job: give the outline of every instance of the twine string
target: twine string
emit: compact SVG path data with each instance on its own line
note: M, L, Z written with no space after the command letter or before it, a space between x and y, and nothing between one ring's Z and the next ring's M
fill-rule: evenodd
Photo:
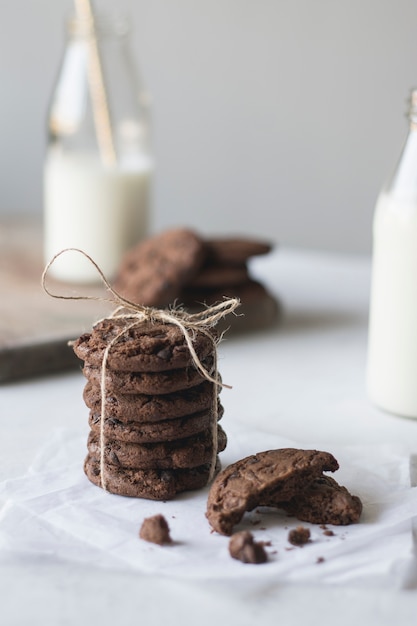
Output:
M104 432L106 405L106 385L108 357L113 346L130 330L137 327L146 322L172 324L176 325L182 332L194 365L203 377L213 384L213 430L212 434L213 452L209 475L209 481L213 478L217 461L218 427L218 386L232 388L219 379L217 367L216 348L223 335L216 337L210 331L219 321L229 313L233 313L240 304L239 299L235 298L226 299L197 313L189 313L181 308L172 308L168 310L158 309L138 304L125 298L113 288L98 265L89 255L79 248L66 248L55 254L46 266L42 274L41 284L44 290L49 296L57 299L74 300L91 300L111 303L117 305L115 310L110 314L111 318L123 319L129 323L113 337L106 347L103 354L101 372L101 405L100 428L100 477L102 489L106 490ZM62 254L70 251L80 253L94 266L111 296L107 298L99 296L56 294L47 287L46 280L49 269ZM207 370L201 362L194 347L193 338L197 331L207 336L212 343L214 359L213 368L214 376Z

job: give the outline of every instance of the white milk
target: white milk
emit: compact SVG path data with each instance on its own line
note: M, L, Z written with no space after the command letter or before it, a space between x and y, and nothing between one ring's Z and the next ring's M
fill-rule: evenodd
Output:
M146 235L148 220L149 185L151 170L149 161L142 161L105 169L100 162L98 156L86 153L65 154L51 150L45 162L44 179L44 255L46 264L58 252L67 247L79 248L91 256L109 280L113 277L124 252ZM96 269L80 255L72 252L60 256L50 269L51 276L64 281L86 283L99 280Z
M373 266L370 311L368 366L368 390L371 400L379 407L393 413L404 416L417 418L417 197L408 194L402 196L382 192L378 200L374 218Z

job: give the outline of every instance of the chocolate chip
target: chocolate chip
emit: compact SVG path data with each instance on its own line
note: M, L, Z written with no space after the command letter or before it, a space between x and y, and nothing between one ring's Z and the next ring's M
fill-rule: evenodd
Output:
M158 352L156 356L161 359L167 361L172 357L172 350L168 347L166 347L164 348Z
M160 476L161 481L164 482L168 483L172 481L172 477L170 473L166 471L161 471Z
M122 422L119 420L115 418L109 417L108 419L107 417L107 422L111 425L120 425Z
M121 465L120 461L116 453L112 450L111 449L109 456L110 456L110 460L116 465Z

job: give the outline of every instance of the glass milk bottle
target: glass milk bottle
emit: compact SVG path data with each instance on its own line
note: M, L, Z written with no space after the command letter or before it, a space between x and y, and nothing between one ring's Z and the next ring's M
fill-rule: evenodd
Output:
M92 257L109 279L113 278L123 252L146 235L149 215L149 197L152 166L149 143L149 114L146 95L141 87L129 52L128 25L124 19L98 16L91 20L75 18L68 23L68 36L63 58L53 94L48 117L49 138L44 170L44 255L46 264L57 253L68 247L79 248ZM80 254L68 253L60 256L52 266L50 272L55 278L69 282L87 283L99 280L96 270Z
M370 398L380 408L397 415L417 418L417 89L412 91L409 115L410 127L400 159L392 178L382 190L376 204L373 227L373 257L369 331L367 385Z

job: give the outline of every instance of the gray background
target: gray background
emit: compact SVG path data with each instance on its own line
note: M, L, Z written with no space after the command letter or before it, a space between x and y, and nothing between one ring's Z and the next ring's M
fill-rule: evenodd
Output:
M410 88L417 85L417 3L413 0L125 0L114 1L97 0L97 7L118 7L131 15L133 30L131 47L153 100L154 150L157 166L154 188L153 230L186 223L206 233L242 233L271 238L285 245L350 252L370 252L371 222L375 200L381 185L394 166L406 134L406 101ZM1 0L0 73L0 215L42 215L42 166L45 148L45 121L48 102L64 42L64 19L72 5L68 0Z

